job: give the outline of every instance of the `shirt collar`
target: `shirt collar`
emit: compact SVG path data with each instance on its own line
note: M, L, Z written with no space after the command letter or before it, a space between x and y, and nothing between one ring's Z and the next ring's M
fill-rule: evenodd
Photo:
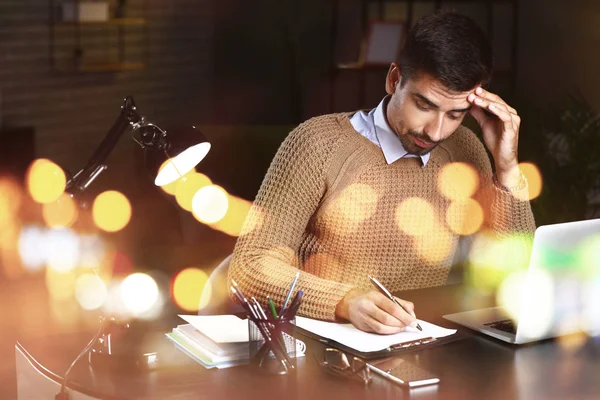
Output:
M386 114L386 109L390 96L385 96L374 111L374 131L388 165L404 157L420 157L422 162L422 166L425 167L430 157L430 153L420 156L410 154L406 151L396 133L392 131L387 121Z

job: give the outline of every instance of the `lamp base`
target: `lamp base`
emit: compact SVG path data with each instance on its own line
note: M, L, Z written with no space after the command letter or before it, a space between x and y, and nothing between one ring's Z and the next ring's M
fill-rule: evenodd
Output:
M142 338L145 329L141 329L143 324L134 322L130 323L117 322L114 318L110 318L105 325L100 335L91 348L88 354L88 359L89 363L95 370L102 371L114 371L127 372L146 371L154 369L158 366L158 352L149 351L145 351L141 348Z

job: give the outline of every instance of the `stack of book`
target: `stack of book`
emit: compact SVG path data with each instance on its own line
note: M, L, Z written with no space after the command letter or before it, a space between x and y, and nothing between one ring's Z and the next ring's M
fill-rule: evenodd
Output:
M226 368L234 366L247 364L249 360L249 343L248 320L239 318L233 315L217 315L211 316L181 315L179 316L189 323L176 326L171 332L166 334L167 338L173 342L177 348L206 368ZM297 347L296 356L304 355L305 347L303 342L296 340Z

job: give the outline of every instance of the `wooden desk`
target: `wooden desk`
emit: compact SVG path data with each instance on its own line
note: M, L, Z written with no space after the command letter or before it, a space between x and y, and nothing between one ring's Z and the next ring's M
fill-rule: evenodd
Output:
M298 360L297 374L289 376L265 376L250 367L239 367L222 370L206 370L175 349L162 334L178 323L174 320L155 332L149 332L146 339L161 352L163 367L150 372L140 373L92 374L85 361L73 370L71 381L101 398L170 399L344 399L400 399L404 398L441 399L597 399L600 392L600 341L589 340L578 345L566 345L561 341L546 341L532 345L516 347L467 331L464 339L441 346L409 354L402 357L435 373L442 380L439 385L410 391L394 385L374 375L372 385L365 387L358 383L323 373L314 359L321 356L324 346L319 342L303 337L307 345L307 356ZM61 375L94 333L90 333L48 338L34 343L21 343L29 353L48 369ZM452 325L439 319L442 314L468 308L459 306L464 299L463 292L456 286L403 293L403 297L416 303L418 316L450 327Z

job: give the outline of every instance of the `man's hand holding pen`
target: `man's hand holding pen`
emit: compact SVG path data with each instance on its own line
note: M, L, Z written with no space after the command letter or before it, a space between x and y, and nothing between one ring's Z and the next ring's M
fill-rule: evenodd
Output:
M399 299L398 300L402 307L400 307L383 294L376 290L364 290L354 289L347 293L336 307L336 314L338 318L348 320L357 328L364 331L382 334L392 334L400 332L404 330L406 326L418 327L414 311L414 307L413 303Z

